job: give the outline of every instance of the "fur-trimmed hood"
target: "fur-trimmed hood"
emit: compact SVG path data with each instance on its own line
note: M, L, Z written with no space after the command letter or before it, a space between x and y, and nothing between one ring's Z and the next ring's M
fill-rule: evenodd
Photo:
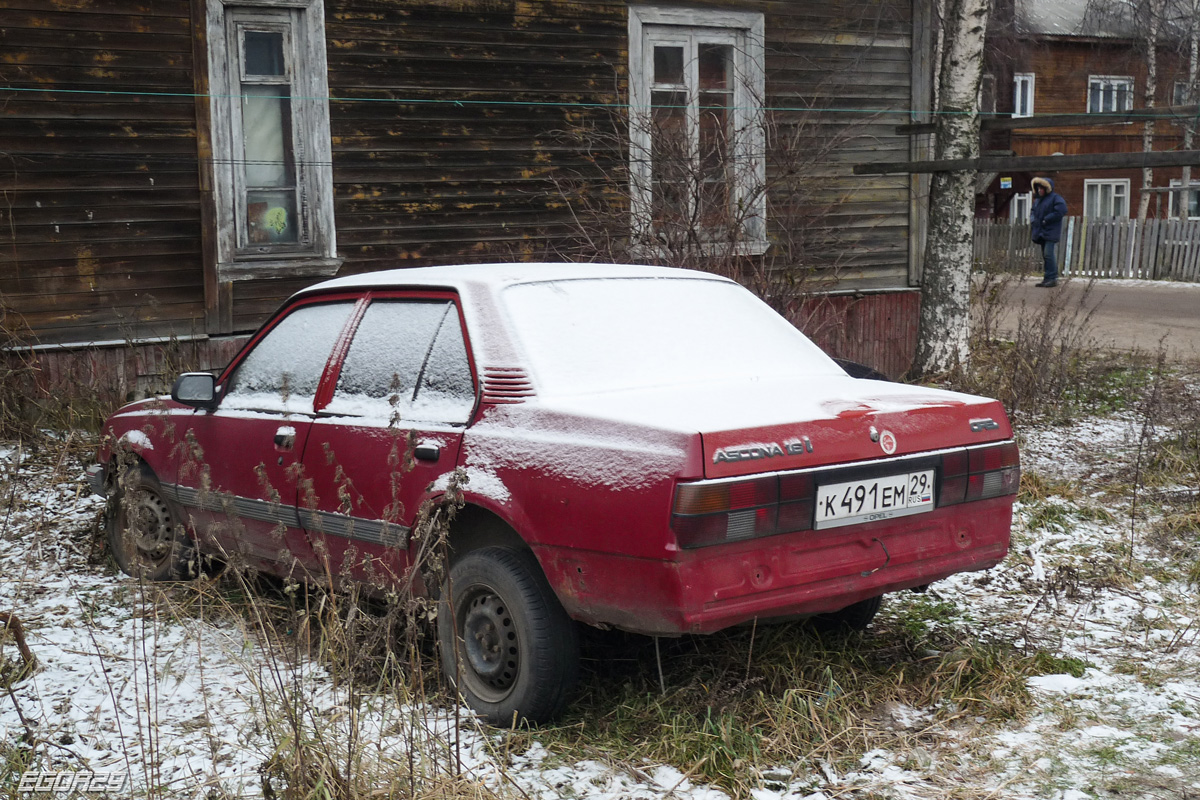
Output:
M1047 194L1054 192L1054 184L1052 179L1040 177L1035 177L1031 183L1031 189L1035 192L1038 187L1041 186L1045 189Z

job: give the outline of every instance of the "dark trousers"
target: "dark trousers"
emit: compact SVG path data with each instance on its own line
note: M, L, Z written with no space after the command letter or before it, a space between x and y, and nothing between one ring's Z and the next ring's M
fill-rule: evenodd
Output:
M1057 241L1044 241L1042 244L1042 250L1044 265L1044 280L1047 282L1053 282L1058 280L1058 271L1056 259L1056 253Z

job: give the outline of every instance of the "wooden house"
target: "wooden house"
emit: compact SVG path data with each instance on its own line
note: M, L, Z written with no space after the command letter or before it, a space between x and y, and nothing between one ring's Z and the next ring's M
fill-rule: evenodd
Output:
M158 387L168 370L159 342L187 345L190 360L216 367L288 294L325 277L396 267L466 262L603 258L598 231L638 261L671 260L655 244L662 209L674 203L703 221L709 207L739 213L736 225L720 217L689 263L702 265L720 249L745 269L792 270L817 288L787 310L833 352L897 374L908 366L915 344L922 209L914 178L852 176L856 161L911 158L915 147L893 129L929 107L931 28L920 0L695 0L644 4L612 0L5 0L0 7L0 308L12 347L37 354L46 381L114 384L123 393ZM694 176L659 171L655 160L673 136ZM797 218L812 227L801 246L793 246ZM696 155L707 146L719 164Z
M983 148L1014 151L1018 157L1142 152L1144 126L1139 122L1103 123L1103 117L1146 107L1147 58L1146 21L1132 17L1137 4L1094 0L1001 0L989 27L985 81L981 99L985 110L1016 117L1051 115L1095 115L1093 124L1030 128L984 134ZM1072 214L1095 219L1136 216L1143 186L1140 168L1115 168L1104 171L1051 173ZM1155 54L1157 58L1155 107L1180 106L1197 102L1186 64L1188 14L1172 15L1173 2L1165 2ZM1030 174L985 175L976 214L995 218L1028 219ZM1181 186L1179 167L1155 169L1148 213L1151 217L1178 216L1177 196L1166 190ZM1180 149L1184 118L1157 121L1152 149L1158 151ZM1195 190L1187 198L1193 218L1200 217Z

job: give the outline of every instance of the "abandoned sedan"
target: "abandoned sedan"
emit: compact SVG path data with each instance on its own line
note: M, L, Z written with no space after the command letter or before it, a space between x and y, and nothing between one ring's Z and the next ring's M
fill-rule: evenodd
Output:
M850 376L784 319L733 280L669 268L579 264L495 265L399 269L328 281L296 294L255 334L219 377L197 372L181 376L171 397L134 403L113 414L91 481L114 499L108 530L115 557L124 571L156 580L183 577L196 551L296 579L337 584L349 579L380 592L399 584L439 597L438 634L445 674L470 707L495 724L551 719L565 707L577 675L577 623L663 636L709 632L757 620L824 615L859 628L870 622L884 593L921 587L952 574L995 566L1006 554L1020 467L1007 416L995 400ZM411 574L423 537L414 534L422 507L445 502L448 491L463 503L450 528L440 585Z

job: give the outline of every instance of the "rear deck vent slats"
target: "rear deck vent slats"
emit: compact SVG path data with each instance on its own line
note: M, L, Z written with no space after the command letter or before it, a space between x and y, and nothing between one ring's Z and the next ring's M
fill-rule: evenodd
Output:
M527 374L522 368L490 367L483 370L483 403L506 404L520 403L535 395L534 387Z

